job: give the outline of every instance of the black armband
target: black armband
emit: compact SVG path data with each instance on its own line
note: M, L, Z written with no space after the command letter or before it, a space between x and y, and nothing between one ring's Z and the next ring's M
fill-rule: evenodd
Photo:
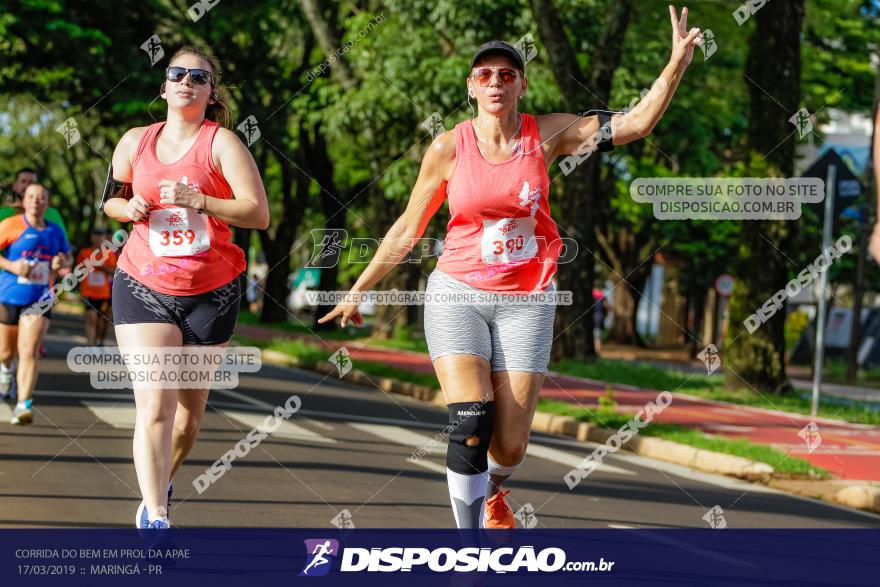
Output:
M592 115L597 115L599 123L599 138L596 144L597 151L606 152L613 150L612 114L624 114L624 111L616 111L592 109L583 112L579 112L578 116L584 117Z
M606 111L598 111L599 127L599 140L597 144L597 150L601 152L607 152L613 150L613 136L611 120L612 120L612 114Z
M133 196L132 184L116 180L113 176L113 167L111 162L108 168L108 172L104 188L100 205L98 210L103 211L106 201L110 198L115 198L119 197L128 200Z

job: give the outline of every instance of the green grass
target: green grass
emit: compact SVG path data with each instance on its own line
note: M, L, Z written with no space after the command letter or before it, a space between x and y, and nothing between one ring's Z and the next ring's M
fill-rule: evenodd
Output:
M609 382L663 390L689 391L693 389L709 389L723 386L723 375L695 375L669 369L662 369L652 365L631 361L607 359L597 359L590 362L560 361L552 364L550 369L566 374Z
M428 353L427 343L424 339L410 340L395 338L390 339L373 339L368 342L369 346L374 346L394 349Z
M745 439L732 439L706 434L700 430L677 425L654 422L641 430L640 434L664 439L711 451L738 456L771 465L778 473L804 475L810 474L824 478L831 477L827 471L811 464L806 460L788 456L784 453L770 446L754 443ZM633 419L631 415L603 410L590 410L557 400L539 399L538 410L573 417L579 420L614 429L618 429Z
M338 329L317 331L312 326L311 317L300 322L293 320L284 322L260 323L258 315L248 311L243 311L239 313L238 322L249 325L295 334L311 337L319 336L324 339L331 340L348 340L369 336L371 327L365 326L359 328L353 325L344 330Z
M314 331L309 320L299 323L295 321L266 323L260 323L257 315L248 311L242 311L239 315L239 322L250 325L312 337L316 335L327 340L349 340L355 342L365 343L371 346L428 353L427 344L424 339L396 338L385 340L373 337L371 325L367 324L360 327L349 325L345 330L341 329Z
M800 390L797 395L783 396L767 393L759 394L748 388L725 389L723 375L695 375L636 362L619 360L599 359L589 363L562 361L551 365L551 369L561 373L594 379L606 382L633 385L652 389L682 392L706 399L809 415L811 411L811 399L802 397ZM827 398L820 402L818 413L820 417L833 418L858 423L880 425L880 410L873 409L867 402L847 401L844 406L837 398Z
M245 337L237 336L235 341L245 345L254 346L266 350L273 350L298 359L304 363L311 365L327 362L334 351L317 345L293 339L276 339L269 341L259 341ZM380 377L386 377L426 386L435 389L440 389L439 382L434 374L426 373L417 373L376 362L357 360L354 366L369 375Z
M823 380L836 383L847 384L846 378L847 364L841 360L830 360L825 362L823 369ZM855 385L877 388L880 388L880 368L864 370L858 370Z

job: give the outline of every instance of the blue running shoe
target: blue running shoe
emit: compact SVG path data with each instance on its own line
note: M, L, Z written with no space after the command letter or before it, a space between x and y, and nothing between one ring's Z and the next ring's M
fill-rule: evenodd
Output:
M144 502L141 502L138 508L136 515L136 528L141 529L145 529L149 527L149 521L148 510Z
M13 412L13 417L11 420L11 424L18 425L26 425L32 423L33 419L32 412L32 399L28 399L23 401L17 402Z
M147 528L150 529L170 529L170 522L168 518L165 518L160 518L149 522Z

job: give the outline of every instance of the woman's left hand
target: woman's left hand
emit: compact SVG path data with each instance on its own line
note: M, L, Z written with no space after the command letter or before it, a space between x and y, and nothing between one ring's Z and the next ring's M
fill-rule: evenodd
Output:
M695 44L702 43L702 34L699 28L695 27L687 31L687 25L688 9L684 6L680 20L677 16L676 10L674 6L670 5L669 8L672 27L672 50L671 61L682 64L686 67L691 63L693 56Z
M204 197L200 192L192 189L185 184L168 179L164 179L159 182L160 198L160 204L171 206L180 206L198 209L203 205Z

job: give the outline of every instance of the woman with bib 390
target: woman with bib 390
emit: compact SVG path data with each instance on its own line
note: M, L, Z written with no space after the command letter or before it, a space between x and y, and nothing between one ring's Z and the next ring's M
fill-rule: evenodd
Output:
M547 171L557 157L628 143L648 135L661 117L693 56L694 44L701 39L699 29L686 30L687 8L679 21L672 6L672 57L649 94L627 113L615 115L601 125L597 119L559 113L539 116L518 113L518 103L528 87L522 55L509 44L495 40L476 51L466 82L469 96L478 102L478 116L437 137L424 156L422 167L406 211L387 233L373 259L352 288L352 293L366 292L397 264L423 233L430 219L448 196L451 218L442 256L428 280L425 310L425 334L431 358L449 408L447 480L454 515L459 528L515 528L514 515L499 486L523 463L538 395L547 371L553 337L554 306L543 303L470 303L457 300L492 298L483 294L530 294L554 291L553 279L561 246L548 203L549 178ZM345 300L319 321L341 317L342 324L363 322L355 301Z
M114 179L128 197L111 197L103 208L110 218L135 224L119 259L112 287L115 333L121 351L135 354L151 347L227 346L237 319L240 298L239 275L247 268L244 253L231 242L230 226L265 229L270 221L265 191L252 155L231 130L227 130L230 114L219 83L219 68L213 58L196 47L184 47L172 56L159 94L168 103L167 121L129 130L119 142L112 158ZM140 369L150 381L143 383L133 382L137 413L134 437L134 459L143 500L136 515L137 528L168 528L168 509L171 496L171 478L195 442L210 390L157 387L148 369L127 363L128 369Z

